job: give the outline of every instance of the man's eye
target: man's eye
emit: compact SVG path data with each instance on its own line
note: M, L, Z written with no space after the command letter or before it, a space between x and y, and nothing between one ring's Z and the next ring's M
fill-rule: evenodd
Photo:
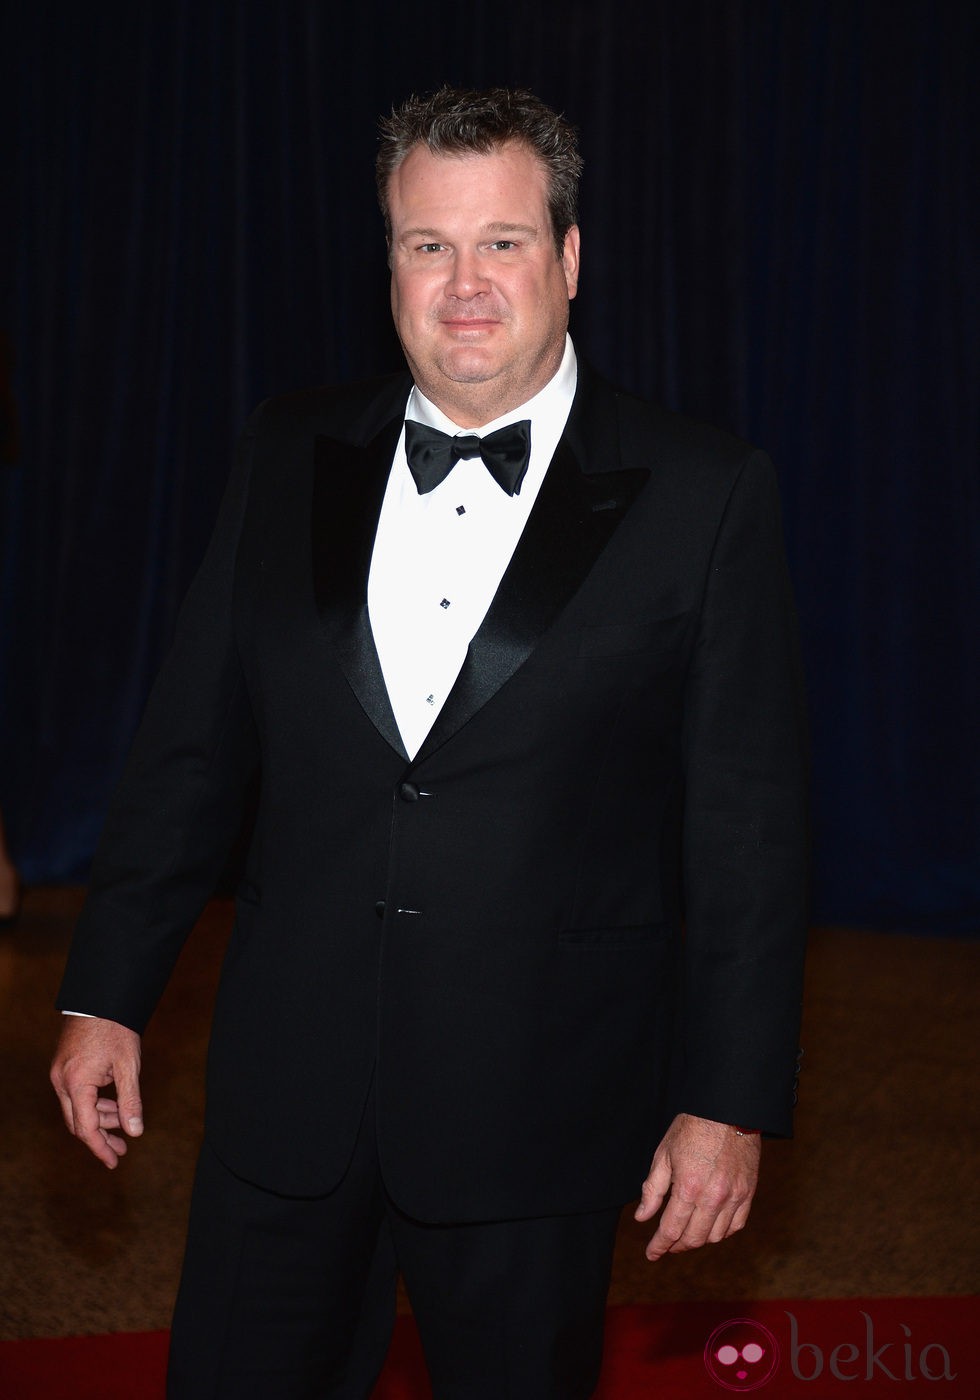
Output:
M426 243L420 246L420 251L426 253L437 252L441 250L442 245L438 243Z
M506 239L501 239L495 241L491 246L499 250L508 251L518 246L514 241Z

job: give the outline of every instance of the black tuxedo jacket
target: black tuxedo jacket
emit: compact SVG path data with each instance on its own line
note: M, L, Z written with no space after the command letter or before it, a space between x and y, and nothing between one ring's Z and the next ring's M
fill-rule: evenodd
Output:
M374 530L410 384L407 377L268 400L249 421L213 540L189 596L108 820L59 1001L142 1029L223 863L250 779L260 772L260 806L215 1012L209 1063L207 1136L235 1173L283 1194L326 1193L343 1175L373 1073L385 1183L396 1202L416 1218L457 1221L567 1212L616 1204L636 1196L662 1129L677 1110L784 1134L790 1130L805 918L804 751L799 667L773 475L767 460L740 441L620 394L582 367L573 411L527 526L452 693L415 761L404 754L373 646L365 599Z

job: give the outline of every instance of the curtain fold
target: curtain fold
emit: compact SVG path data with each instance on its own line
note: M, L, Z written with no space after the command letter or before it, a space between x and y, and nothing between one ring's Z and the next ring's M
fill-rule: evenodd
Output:
M105 808L188 580L205 545L241 420L264 395L314 382L347 380L398 367L372 170L377 116L405 96L442 83L528 85L581 126L586 166L582 195L583 279L572 331L596 366L633 390L733 429L770 450L779 469L812 700L817 919L948 934L980 931L980 780L977 739L980 480L975 78L979 9L972 3L751 0L541 4L516 16L480 0L440 15L375 0L346 11L341 27L325 3L216 0L82 7L42 0L3 19L3 122L11 157L0 237L0 327L15 348L13 386L20 422L18 462L0 466L0 806L28 881L84 879Z

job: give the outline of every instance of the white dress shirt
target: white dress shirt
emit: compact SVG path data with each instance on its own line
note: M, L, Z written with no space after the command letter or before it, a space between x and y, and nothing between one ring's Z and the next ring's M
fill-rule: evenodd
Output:
M420 496L406 460L403 429L396 448L376 532L368 585L369 616L380 664L397 725L409 757L414 758L456 681L471 641L483 621L520 538L568 418L577 380L577 362L570 338L557 374L530 401L481 427L467 430L454 423L413 386L404 416L452 435L473 432L481 436L522 419L530 419L530 460L519 494L510 497L494 480L480 458L461 459L435 490Z

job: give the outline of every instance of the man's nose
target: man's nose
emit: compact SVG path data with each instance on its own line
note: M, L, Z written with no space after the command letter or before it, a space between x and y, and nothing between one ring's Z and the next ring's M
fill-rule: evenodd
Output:
M449 277L446 289L447 295L462 299L469 299L488 290L490 285L483 259L478 250L457 250L454 254L449 271Z

